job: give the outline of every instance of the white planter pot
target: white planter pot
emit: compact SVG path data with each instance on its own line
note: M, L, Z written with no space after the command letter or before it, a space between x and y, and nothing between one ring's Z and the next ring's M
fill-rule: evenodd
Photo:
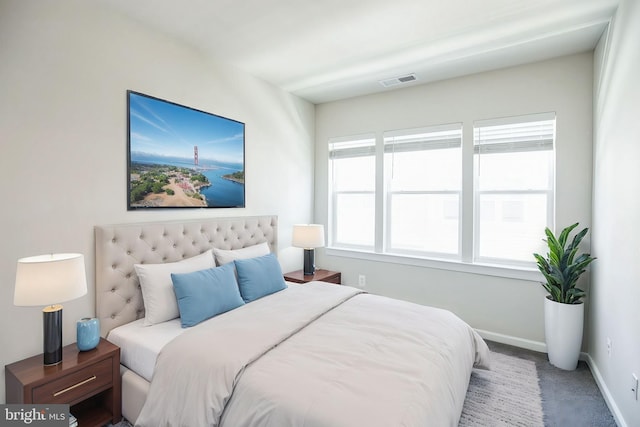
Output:
M547 347L548 357L551 364L561 369L568 370L572 370L576 369L580 353L583 333L584 313L584 303L576 304L565 304L556 302L545 297L545 336Z

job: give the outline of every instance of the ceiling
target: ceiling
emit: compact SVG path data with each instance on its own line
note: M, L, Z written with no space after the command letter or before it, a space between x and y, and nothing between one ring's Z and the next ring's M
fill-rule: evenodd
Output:
M320 103L526 63L593 49L615 10L618 0L180 0L98 0L105 5L135 20L141 24L162 32L193 46L214 59L228 63L314 103ZM386 88L378 81L411 73L416 74L416 81Z

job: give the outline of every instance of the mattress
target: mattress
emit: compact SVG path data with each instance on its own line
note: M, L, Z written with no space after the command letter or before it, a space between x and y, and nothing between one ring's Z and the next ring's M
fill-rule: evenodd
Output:
M133 371L145 379L150 382L152 377L158 355L164 346L186 330L181 327L181 323L179 318L150 326L144 326L144 318L118 327L110 331L106 339L121 348L121 352L120 356L122 365Z

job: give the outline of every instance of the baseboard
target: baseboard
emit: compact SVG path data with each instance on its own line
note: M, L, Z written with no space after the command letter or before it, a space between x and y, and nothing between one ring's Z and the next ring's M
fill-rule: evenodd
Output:
M534 351L546 353L546 345L544 342L540 342L521 338L498 333L478 329L475 331L483 338L488 340L521 348L529 349Z
M585 361L589 367L598 387L599 388L604 399L618 426L619 427L628 427L628 425L625 421L608 388L595 362L588 353L581 353L581 360Z

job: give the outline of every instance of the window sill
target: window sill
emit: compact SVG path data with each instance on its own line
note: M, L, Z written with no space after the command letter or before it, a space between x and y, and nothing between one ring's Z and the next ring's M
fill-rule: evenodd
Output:
M324 250L326 255L397 264L423 267L453 271L491 276L538 282L544 281L543 275L535 268L512 267L501 265L473 263L467 263L455 260L434 259L388 254L383 254L366 251L328 247Z

